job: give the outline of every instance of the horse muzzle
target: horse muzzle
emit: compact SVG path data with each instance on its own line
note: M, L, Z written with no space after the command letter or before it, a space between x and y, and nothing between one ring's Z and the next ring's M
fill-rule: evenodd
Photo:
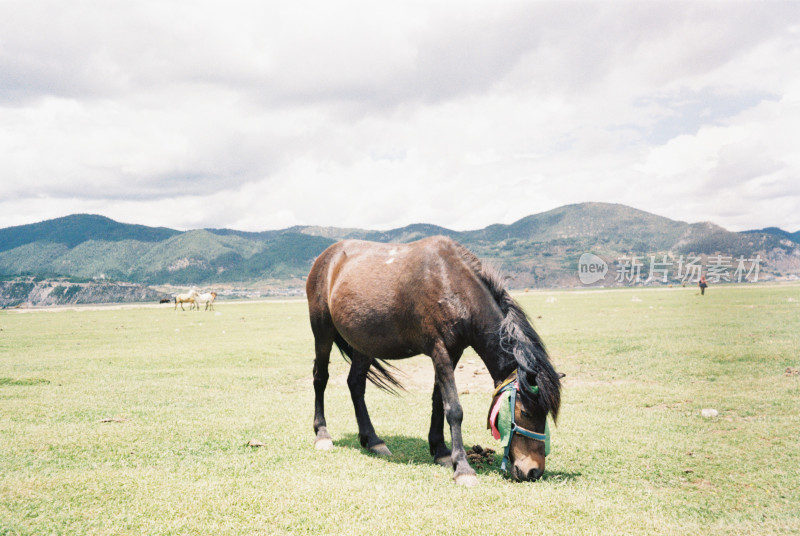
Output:
M518 465L514 464L510 473L512 478L517 481L536 481L544 474L544 467L521 467Z

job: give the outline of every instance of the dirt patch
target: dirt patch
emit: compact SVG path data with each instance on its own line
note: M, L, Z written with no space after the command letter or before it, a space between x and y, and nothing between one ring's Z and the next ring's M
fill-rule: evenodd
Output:
M480 393L491 393L494 389L494 383L488 371L478 356L465 356L459 363L455 371L455 379L459 394ZM430 358L426 356L418 356L413 358L389 362L399 370L397 377L406 390L427 391L432 391L434 384L434 369ZM330 379L333 384L340 385L346 385L347 373L343 373Z
M163 305L154 303L127 303L125 304L103 304L81 305L36 306L7 309L7 311L21 314L34 313L54 313L70 311L75 312L85 311L116 310L124 310L144 308L162 308L173 307L172 303Z
M785 370L784 375L787 376L800 376L800 369L793 368L788 366Z
M652 405L645 405L645 408L652 410L667 410L680 409L684 408L686 404L692 403L692 400L685 400L677 402L669 403L663 402L658 404Z
M124 303L102 304L86 304L43 306L21 306L4 309L4 311L18 313L52 313L70 311L76 312L85 311L114 310L145 309L174 309L174 302L170 301L169 303L161 304L154 302L140 302ZM246 299L229 301L215 300L215 306L227 304L255 304L278 303L288 303L303 302L306 300L293 298L279 299Z
M614 380L594 380L589 378L585 378L567 375L562 381L562 385L568 387L586 387L609 386L623 385L637 383L631 380L616 379Z

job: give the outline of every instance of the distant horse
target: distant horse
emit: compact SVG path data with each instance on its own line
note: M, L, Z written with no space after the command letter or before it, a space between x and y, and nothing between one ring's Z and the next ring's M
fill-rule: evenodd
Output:
M214 309L213 304L217 295L217 292L212 292L208 293L204 293L200 294L194 299L199 311L200 304L205 303L205 308L206 312L210 307L213 311Z
M185 310L182 303L191 303L190 310L194 307L196 298L199 294L197 290L192 289L189 293L179 294L175 296L175 310L177 310L177 306L180 304L182 310Z
M437 463L453 466L456 483L471 486L478 482L468 462L461 435L462 412L453 371L465 348L471 346L479 354L497 387L506 390L504 379L514 379L512 423L504 461L511 463L510 475L517 480L538 480L545 467L545 430L548 413L556 420L560 405L560 375L555 372L542 342L519 305L511 298L496 271L483 266L476 256L450 238L434 237L407 244L388 244L349 240L330 245L315 261L307 279L307 292L311 326L315 340L314 388L315 392L315 446L323 451L333 446L324 415L324 393L329 376L330 353L334 342L351 363L347 383L353 399L361 446L379 455L392 454L371 424L364 398L366 379L389 392L401 387L384 360L402 359L421 354L431 356L435 370L431 423L428 436L430 451ZM443 430L445 417L450 427L452 451L446 448Z

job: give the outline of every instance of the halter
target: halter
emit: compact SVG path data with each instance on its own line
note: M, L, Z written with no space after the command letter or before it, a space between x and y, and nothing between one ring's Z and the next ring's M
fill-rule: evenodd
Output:
M517 394L519 390L519 383L516 377L516 371L496 389L493 395L493 398L507 391L510 391L509 401L510 411L510 429L508 441L505 448L501 466L501 470L506 471L509 457L511 443L515 434L521 435L528 438L544 442L546 445L545 457L549 452L549 447L547 423L545 421L545 434L537 433L517 425L515 417L515 407ZM539 395L539 387L534 385L531 389L532 394ZM497 418L499 421L499 414ZM498 404L502 402L498 401Z

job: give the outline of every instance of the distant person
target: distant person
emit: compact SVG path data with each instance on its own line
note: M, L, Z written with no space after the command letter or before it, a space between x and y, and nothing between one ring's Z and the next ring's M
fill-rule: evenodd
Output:
M699 286L701 295L704 295L705 290L708 285L705 276L701 276L699 280Z

